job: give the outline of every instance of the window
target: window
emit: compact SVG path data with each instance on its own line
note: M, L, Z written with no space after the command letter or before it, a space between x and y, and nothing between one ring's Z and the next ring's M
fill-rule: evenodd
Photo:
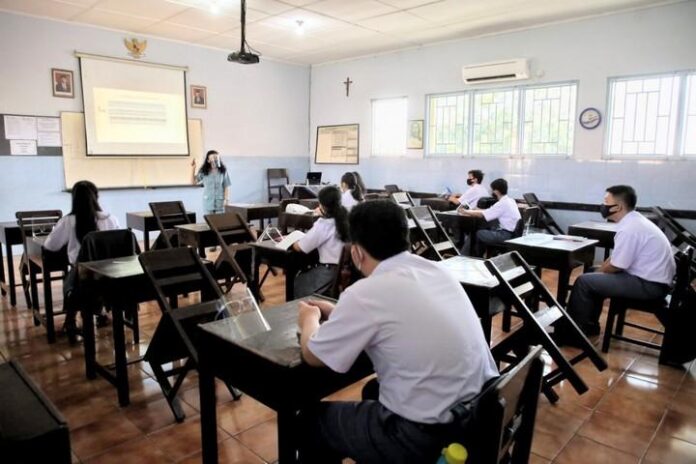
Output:
M608 138L607 154L612 155L649 155L668 156L673 154L678 120L678 108L681 77L677 73L668 75L652 76L640 78L624 78L610 80L610 94Z
M682 155L692 156L696 154L696 74L692 74L688 76L687 85L684 114L683 141Z
M478 91L474 93L472 126L473 130L473 145L472 152L476 154L515 154L518 150L517 146L519 102L519 93L517 89L504 89L500 90Z
M572 154L573 147L576 106L576 84L566 84L568 85L549 86L525 88L523 98L524 110L522 139L523 137L522 154Z
M407 136L407 98L398 98L373 100L372 105L372 156L400 156L405 155Z
M428 150L429 154L450 155L459 155L468 153L469 94L453 94L433 96L429 98L428 139Z

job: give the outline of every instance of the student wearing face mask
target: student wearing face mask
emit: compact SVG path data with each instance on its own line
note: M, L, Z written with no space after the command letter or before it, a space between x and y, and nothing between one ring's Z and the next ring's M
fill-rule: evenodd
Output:
M463 194L455 194L449 197L450 202L457 205L465 205L469 208L473 209L477 207L478 202L481 198L489 196L489 192L482 184L484 176L483 172L480 170L472 170L468 172L467 183L468 187Z
M471 251L470 242L467 240L461 250L461 254L479 257L483 256L487 245L495 245L500 244L512 238L517 224L521 217L516 201L507 195L508 189L508 185L505 179L500 178L495 180L491 184L492 195L497 198L497 202L489 208L482 210L466 210L460 209L459 214L470 216L475 216L484 218L486 222L497 220L497 225L493 228L487 228L478 230L476 234L477 242Z
M191 184L202 184L204 189L203 194L203 204L204 214L216 214L223 213L229 198L229 187L231 183L226 166L222 162L220 156L216 150L209 150L206 155L205 161L197 172L195 158L191 163L192 168L191 179Z
M603 217L618 224L612 254L600 267L597 272L587 273L576 278L567 308L569 314L583 331L589 336L599 335L600 331L599 319L604 299L614 297L625 297L635 299L657 299L663 297L669 292L676 269L669 240L659 228L636 210L637 196L632 186L618 185L607 188L600 210ZM562 330L555 336L561 344L566 341Z

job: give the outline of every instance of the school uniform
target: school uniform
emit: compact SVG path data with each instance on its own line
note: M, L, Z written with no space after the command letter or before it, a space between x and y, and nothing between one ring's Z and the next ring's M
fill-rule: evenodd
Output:
M67 245L67 250L69 262L74 266L77 260L79 254L81 243L77 238L75 228L76 220L74 215L70 214L61 218L56 224L43 245L47 250L56 251ZM108 213L97 212L97 231L120 229L119 224L116 218Z
M471 185L459 198L460 205L466 205L470 208L473 209L477 207L478 201L482 198L490 196L489 192L484 186L479 184Z
M512 238L518 222L521 218L518 206L515 200L506 195L498 200L494 205L489 208L482 211L485 222L497 221L497 225L492 228L487 228L481 229L476 232L476 241L475 245L471 251L469 251L470 245L467 240L464 246L461 250L462 254L480 257L484 255L486 246L500 244Z
M335 219L331 218L319 218L308 232L298 242L299 247L306 254L318 249L319 259L319 265L305 272L300 273L295 279L294 292L296 298L310 295L320 290L324 290L334 277L343 250L344 244L340 239L336 230Z
M614 248L610 258L610 263L623 271L616 273L603 273L597 272L584 274L575 281L568 305L568 313L589 336L599 334L599 319L604 298L625 297L636 299L658 299L663 297L669 292L676 270L676 266L669 240L659 228L640 213L632 210L618 222Z
M360 203L360 201L356 200L353 196L353 191L349 189L343 192L342 193L341 202L343 207L345 207L349 212L352 208L352 207Z
M405 251L379 263L370 276L357 282L343 292L329 318L308 341L308 349L333 371L347 372L363 350L372 361L379 381L379 401L370 400L359 402L323 402L302 414L304 443L300 452L303 462L329 464L347 456L361 463L435 462L444 443L443 425L452 422L451 407L476 396L486 382L497 376L498 372L472 304L459 282L437 264Z
M210 172L206 175L200 170L196 176L196 182L203 185L203 204L204 214L217 214L224 213L225 206L224 203L224 190L232 184L227 170L224 173L218 172Z

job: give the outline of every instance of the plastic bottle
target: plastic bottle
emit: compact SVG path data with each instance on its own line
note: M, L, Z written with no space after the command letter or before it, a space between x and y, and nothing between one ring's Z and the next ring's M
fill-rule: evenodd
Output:
M443 449L442 454L436 464L465 464L468 457L468 453L465 447L458 443L452 443L447 447Z

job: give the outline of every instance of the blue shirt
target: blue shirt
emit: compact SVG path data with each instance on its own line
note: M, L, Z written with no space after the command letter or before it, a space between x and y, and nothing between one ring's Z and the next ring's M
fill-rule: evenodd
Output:
M207 176L200 170L196 176L196 182L203 185L204 189L203 196L203 208L207 213L214 212L224 212L224 189L230 186L231 183L227 170L224 174L218 171L214 173L210 172Z

